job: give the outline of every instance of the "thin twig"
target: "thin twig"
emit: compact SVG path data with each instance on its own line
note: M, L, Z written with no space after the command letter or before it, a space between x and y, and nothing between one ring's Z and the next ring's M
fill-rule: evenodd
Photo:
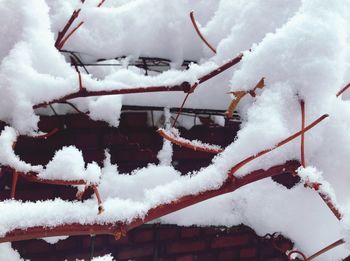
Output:
M318 184L312 183L311 184L306 182L305 186L309 187L315 190L326 204L338 220L340 220L342 216L341 212L340 211L332 201L328 195L319 191L319 187L323 184L316 183ZM305 133L301 133L301 163L302 167L306 168L305 155L305 150L304 152L305 146L304 147L305 137ZM303 100L300 101L301 111L301 124L303 130L305 127L305 104Z
M304 145L305 135L303 132L301 135L301 164L304 168L305 166L305 160ZM301 113L301 129L303 130L305 127L305 105L303 100L300 101Z
M81 10L80 8L78 11L74 11L71 17L64 28L61 34L61 32L60 32L55 44L56 48L60 50L62 49L64 45L71 36L84 24L84 21L81 21L67 36L66 34L69 28L78 16ZM105 1L105 0L102 0L97 6L99 9Z
M279 142L272 148L266 149L257 153L257 154L248 157L237 164L232 168L231 169L228 174L230 178L233 178L234 174L235 173L242 167L248 163L270 152L275 149L284 145L288 143L302 134L306 132L318 124L330 115L324 114L309 125L307 126L303 129L297 132L285 139Z
M106 0L101 0L99 4L98 3L97 7L101 7L102 5L105 1Z
M61 32L58 33L58 36L55 43L55 47L58 49L62 49L60 48L59 47L60 43L72 24L79 15L81 9L77 9L79 10L74 10L74 11Z
M78 109L73 103L66 101L62 102L58 102L62 104L66 104L73 108L76 112L83 115L88 117L87 113L84 112Z
M338 207L336 207L335 202L334 204L328 195L316 190L322 199L338 220L341 220L342 216L342 214Z
M79 91L83 91L84 87L83 87L81 74L78 68L77 63L77 62L73 56L71 56L71 61L73 65L74 66L76 71L78 75L79 87Z
M175 119L174 119L172 127L176 127L175 126L180 115L186 102L188 98L191 93L192 92L188 92L185 97L181 105L177 114L176 115Z
M166 132L162 129L159 129L157 132L164 138L172 143L182 147L185 147L191 149L195 151L200 151L215 154L221 153L223 150L224 149L214 148L214 146L212 145L206 146L203 144L202 146L197 144L193 144L190 140L187 140L183 138L179 138L175 136L171 136Z
M325 247L314 254L307 258L301 251L295 250L292 251L288 253L288 260L291 261L296 259L292 259L292 255L294 254L298 254L299 255L303 258L303 261L310 261L323 254L327 252L336 247L345 243L344 239L340 239L336 241Z
M212 46L205 38L200 31L195 20L194 16L194 12L192 10L190 13L190 17L193 25L197 33L200 38L207 46L208 47L216 54L216 51L214 47L212 47Z
M310 261L326 252L336 247L345 243L344 239L340 239L322 249L306 259L306 261Z
M37 183L53 185L66 185L64 186L71 185L69 186L85 185L86 187L91 186L93 189L97 199L98 205L98 213L100 214L104 211L102 203L98 189L96 185L94 184L89 184L86 180L80 179L82 180L70 180L50 179L46 179L38 177L36 173L30 172L31 173L18 172L15 170L12 171L13 177L12 187L11 194L11 198L14 198L15 194L17 181L19 176L23 177L25 179L30 182Z
M32 138L41 139L45 139L52 136L58 132L59 130L59 128L55 128L53 129L49 132L45 134L34 136L29 136Z
M199 78L198 83L198 85L208 80L225 71L233 66L237 64L242 60L243 56L243 54L241 53L234 58L230 60L216 69L205 75Z
M18 174L14 169L13 172L12 178L11 193L11 199L15 199L16 188L18 179Z
M104 210L100 196L98 189L96 185L92 185L92 187L96 196L98 204L98 214L101 214Z
M190 90L185 97L176 116L173 126L174 127L185 104L190 94L194 92L194 91L200 84L205 82L219 74L230 68L241 61L243 54L239 54L239 55L229 61L216 69L210 72L199 78L197 82L191 86Z
M55 103L62 102L71 99L83 97L100 96L107 95L126 94L135 93L158 92L182 91L186 93L192 92L196 89L198 85L209 80L217 75L230 68L234 65L241 61L243 56L244 55L240 54L234 58L216 69L206 74L198 79L197 83L191 86L188 82L184 82L178 85L168 86L157 86L143 87L129 88L117 89L106 91L88 91L84 89L84 91L80 91L66 95L66 96L48 102L44 102L33 106L34 109L46 106L50 104Z
M339 91L336 95L336 97L338 97L348 89L350 88L350 83L348 84Z
M126 88L116 89L105 91L106 90L98 91L89 91L85 89L82 91L78 91L48 102L44 102L33 106L34 109L47 106L47 105L55 103L59 103L66 102L67 100L84 97L104 96L111 95L126 94L137 93L160 92L166 92L179 91L188 92L190 89L190 85L188 82L184 82L180 85L168 86L152 86L146 87Z
M30 182L45 184L56 185L72 185L70 186L79 185L85 185L87 182L84 180L69 180L51 179L46 179L38 177L36 174L32 173L31 173L18 172L16 173L25 179Z
M58 45L58 48L59 50L63 48L64 45L71 36L84 24L84 21L81 21L71 32L62 39Z

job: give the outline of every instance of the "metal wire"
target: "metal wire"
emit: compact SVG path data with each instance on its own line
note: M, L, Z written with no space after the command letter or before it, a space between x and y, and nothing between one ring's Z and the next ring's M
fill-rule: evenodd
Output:
M141 56L133 61L129 62L127 66L134 66L144 70L145 71L145 75L149 75L149 72L153 72L160 73L167 70L171 69L171 60L165 58L151 57L145 57ZM81 58L79 58L80 53L75 51L64 50L60 50L61 52L70 54L78 61L77 66L83 67L87 74L89 73L86 67L90 67L97 66L97 67L104 66L116 66L114 67L125 66L120 62L128 57L122 56L113 58L108 60L114 60L118 63L100 63L106 61L108 59L97 59L96 62L90 63L84 63ZM184 60L180 66L181 69L185 70L189 69L190 64L198 62L191 60Z

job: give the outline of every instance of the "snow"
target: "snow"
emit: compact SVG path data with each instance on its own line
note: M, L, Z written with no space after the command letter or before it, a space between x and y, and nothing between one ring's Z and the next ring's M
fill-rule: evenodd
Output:
M114 259L111 254L109 254L107 255L95 257L91 260L93 261L113 261Z
M0 260L15 261L20 261L24 259L21 259L19 253L15 250L12 249L11 244L12 243L1 243L0 246Z
M108 255L94 257L90 260L92 261L113 261L115 260L111 254L106 254ZM76 261L86 261L83 259L76 259Z
M18 134L14 128L6 126L0 135L0 148L1 146L0 154L0 165L5 166L11 167L17 170L18 171L26 172L33 171L41 171L42 167L43 166L33 166L23 161L16 155L15 154L13 148L14 147L17 140L17 138Z
M138 169L133 171L130 176L119 172L116 165L112 165L110 162L110 156L107 152L107 154L102 171L101 180L99 184L99 188L102 199L104 199L116 197L124 199L139 200L147 204L146 193L153 189L160 188L171 181L180 178L180 172L176 171L172 166L161 165L157 166L152 164L145 168Z
M320 184L318 190L321 194L322 193L328 197L332 202L336 202L336 198L335 193L332 187L327 181L323 179L322 173L318 171L315 167L310 167L304 168L300 167L297 172L301 179L304 183L309 184Z
M173 151L172 143L169 141L165 139L163 139L163 144L162 149L158 152L157 157L159 161L159 165L171 166ZM164 119L165 127L167 130L171 128L171 116L170 112L168 108L165 108L164 111Z
M106 1L102 7L97 8L98 0L86 1L36 0L34 9L29 1L0 1L0 33L5 36L0 47L0 92L3 98L0 103L0 120L9 124L0 134L0 164L23 172L36 171L40 178L72 180L82 179L90 183L98 185L105 210L100 216L96 212L96 200L67 202L60 199L36 202L21 202L10 200L0 202L2 213L0 217L0 234L3 235L15 228L25 228L38 225L52 226L77 222L85 224L121 221L128 222L137 217L144 217L149 209L162 204L172 202L185 195L192 195L220 187L227 177L227 172L240 161L265 149L271 149L282 140L301 129L300 99L305 101L306 125L325 113L331 116L305 134L305 153L306 167L297 171L304 181L319 182L321 191L335 201L344 214L340 223L314 191L303 187L301 183L288 190L270 180L263 180L232 193L187 208L162 218L161 221L186 225L235 225L244 223L255 229L260 235L277 231L291 238L300 250L309 255L342 237L349 241L350 221L348 158L350 154L350 116L349 92L336 98L336 93L350 81L350 54L348 29L350 8L350 0L324 1L320 0L214 1L153 1L151 6L147 0L129 1ZM111 164L108 152L102 168L93 162L84 162L82 152L73 146L61 148L46 166L32 166L15 155L12 146L19 135L32 135L38 128L38 113L50 113L50 108L32 109L36 105L79 91L78 74L69 63L68 55L59 52L54 46L55 39L74 10L81 7L82 11L72 27L83 21L83 25L66 42L64 49L75 51L84 62L92 62L105 57L104 63L120 63L114 67L89 67L90 75L81 70L83 87L88 91L176 85L186 81L193 85L201 77L241 53L245 54L239 64L201 85L189 97L185 107L193 108L226 109L230 102L229 91L250 91L263 76L266 84L263 90L258 90L256 97L244 96L237 108L242 121L236 140L214 158L211 165L184 177L172 167L172 145L166 141L158 155L161 164L135 170L127 175L118 172L118 166ZM94 120L104 120L114 127L118 127L121 105L142 105L178 107L186 94L164 92L83 98L68 100ZM300 160L300 137L284 146L270 152L240 169L235 175L241 177L256 169L266 169L293 159ZM171 58L171 68L163 73L146 76L143 70L127 64L140 56ZM188 13L193 10L202 33L217 50L215 55L200 41L191 24ZM341 246L322 256L318 260L340 259L348 255L348 249ZM198 62L185 71L179 69L183 59L192 59ZM193 118L180 117L178 124L190 127L193 123ZM66 105L54 104L55 111L67 113ZM3 252L17 258L7 244L2 244ZM170 125L170 112L165 110L166 123ZM118 61L113 58L121 56L127 57ZM216 118L217 123L223 124L222 118ZM215 211L204 211L209 208Z
M122 96L107 96L103 97L98 97L94 99L91 100L88 107L90 112L89 113L89 117L94 120L103 120L109 123L110 126L114 127L118 127L119 123L120 114L122 105Z
M58 241L67 239L69 237L67 236L60 236L56 237L49 237L43 238L41 239L50 244L56 244Z
M38 174L38 178L47 179L80 180L85 180L89 183L98 183L101 174L101 170L96 162L88 163L85 170L85 164L82 152L74 146L67 146L69 147L64 147L55 153L55 154L51 161L46 165L45 169ZM64 168L61 167L64 166Z

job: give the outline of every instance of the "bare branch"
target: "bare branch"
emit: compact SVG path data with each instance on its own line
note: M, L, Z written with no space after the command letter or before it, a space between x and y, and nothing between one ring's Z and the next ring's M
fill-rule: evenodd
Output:
M224 150L215 145L205 144L191 141L178 136L171 132L167 131L163 129L158 129L158 131L157 131L160 135L161 136L167 140L181 147L185 147L193 150L216 154L220 153Z
M233 178L235 173L242 167L248 163L256 159L257 158L266 154L277 148L282 146L288 143L301 135L311 129L322 121L329 116L328 114L324 114L313 122L307 126L303 129L297 132L285 139L279 142L272 148L266 149L257 153L257 154L248 157L237 164L230 170L229 175L230 178Z
M194 12L192 11L191 10L190 15L191 21L198 35L208 48L209 47L216 55L216 51L214 47L212 47L212 46L205 38L200 31L195 20L194 16Z
M336 95L336 97L338 97L342 94L348 89L350 88L350 83L348 84L339 91Z

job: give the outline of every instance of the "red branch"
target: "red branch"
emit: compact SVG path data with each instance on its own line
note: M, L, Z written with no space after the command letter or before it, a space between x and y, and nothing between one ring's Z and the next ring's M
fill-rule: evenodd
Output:
M88 183L84 180L68 180L50 179L44 179L39 177L33 173L31 173L15 172L19 175L25 179L30 182L37 183L55 185L61 185L72 186L81 185L85 185Z
M42 135L34 136L30 136L28 137L39 139L45 139L50 137L57 133L59 130L59 128L55 128L48 133Z
M16 229L8 233L4 237L0 237L0 243L5 242L12 241L27 240L35 238L69 235L69 236L78 235L105 234L114 235L118 238L126 232L143 224L150 221L189 206L206 200L223 194L232 192L244 186L259 180L286 172L293 172L301 165L297 162L293 161L277 166L273 167L267 170L257 170L239 179L227 180L219 189L207 191L194 195L184 196L173 202L161 205L154 208L150 209L143 219L139 218L134 219L132 222L123 224L119 222L112 224L106 224L102 225L96 224L85 225L79 224L75 224L59 225L55 227L42 227L44 226L31 227L23 229Z
M305 166L305 161L304 144L305 136L303 132L301 135L301 164L304 168ZM300 102L301 110L301 129L304 129L305 127L305 106L304 101L301 100Z
M176 116L173 123L172 127L176 127L175 126L180 115L189 96L192 92L188 92L185 97L182 103Z
M138 93L159 92L163 92L182 91L186 93L193 92L198 85L212 78L233 66L238 63L242 59L243 55L241 54L226 63L210 72L199 78L197 82L192 87L189 82L184 82L178 85L168 86L155 86L145 87L127 88L110 90L106 91L107 90L99 91L87 91L86 89L80 90L74 93L66 95L62 97L48 102L44 102L33 106L34 109L46 106L53 103L60 103L65 102L70 99L85 97L100 96L110 95L125 94Z
M38 238L60 236L67 235L71 236L86 235L115 235L120 231L121 225L117 224L106 224L102 225L98 224L90 224L81 225L83 224L73 223L75 224L63 225L59 225L55 227L44 227L40 226L23 229L16 229L10 232L5 236L0 238L0 243L16 241L27 240Z
M11 197L13 200L15 197L16 187L18 179L18 175L30 182L37 183L52 185L59 185L72 186L83 185L85 186L85 190L90 186L92 187L96 196L98 204L98 214L101 214L104 210L98 189L98 188L95 184L91 184L88 182L84 180L70 180L48 179L44 179L39 177L34 173L27 173L19 172L13 169L10 169L12 170L8 172L11 172L13 176L12 178ZM81 193L77 193L77 199L81 199L83 192ZM3 170L1 167L1 172L2 174Z
M62 31L58 33L58 36L55 43L55 47L59 50L61 50L66 42L84 23L84 21L82 21L67 35L66 36L67 32L80 13L81 9L77 9L79 10L75 10ZM98 9L105 1L106 0L101 0L99 4L97 5Z
M264 155L275 149L284 145L311 129L322 121L329 116L325 114L324 114L313 122L307 126L303 129L297 132L285 139L276 144L273 148L263 150L254 155L248 157L237 164L230 170L229 175L232 179L234 174L235 173L242 167L248 163L263 155Z
M96 185L92 185L92 187L96 196L98 204L98 214L101 214L104 210L100 196L98 189Z
M350 83L348 84L339 91L336 95L336 97L338 97L348 89L350 88Z
M313 189L318 192L319 195L339 221L340 220L342 216L341 212L339 210L331 200L328 195L319 191L319 187L323 184L317 183L311 183L306 181L304 184L305 187L309 187ZM296 250L289 252L288 256L288 260L295 260L291 258L293 254L297 254L299 255L306 261L312 260L318 256L330 250L335 247L344 243L344 239L341 239L324 248L307 258L306 257L303 253L297 250ZM305 159L304 142L304 133L302 133L301 138L301 163L302 167L306 167ZM301 113L301 124L303 130L305 126L305 106L304 101L300 101ZM337 94L337 97L343 92L347 89L345 87L342 91Z
M198 83L199 84L200 84L210 79L226 70L230 68L236 64L240 62L243 57L243 54L239 54L239 55L232 59L227 62L221 66L207 74L199 78ZM192 87L193 89L198 86L196 85Z
M15 199L16 188L18 179L18 171L17 173L14 169L13 171L12 181L11 190L11 199Z
M0 242L12 241L29 239L48 236L69 235L100 234L112 234L118 239L128 231L147 222L186 207L216 196L231 192L243 186L264 178L269 177L287 171L296 171L298 163L290 163L286 165L273 167L266 171L258 170L239 179L228 179L219 189L204 192L197 195L185 196L171 203L162 205L154 208L150 210L144 219L136 219L129 224L120 224L122 223L103 225L85 225L77 224L63 225L52 228L42 227L37 227L29 228L25 230L21 229L17 229L9 233L5 237L0 238ZM19 172L14 172L13 180L17 180L18 174L30 181L40 183L62 185L87 185L84 180L69 181L41 179L32 174L26 174ZM327 115L323 115L301 131L278 143L274 148L281 146L309 130L321 121L327 117ZM238 169L252 160L272 150L272 149L263 151L254 156L249 157L241 162L231 169L230 173L234 174ZM93 186L99 205L99 214L103 212L102 202L96 186ZM329 200L324 202L332 209L336 209ZM15 191L13 190L10 196L14 196Z
M201 151L209 153L217 154L222 152L222 149L218 149L208 148L204 146L200 146L192 144L191 141L186 142L186 140L182 138L177 140L176 137L172 137L162 130L161 129L157 131L162 137L168 140L174 144L191 149L197 151ZM337 218L339 220L341 219L342 215L338 208L336 206L330 199L327 195L323 193L318 191L320 186L315 186L311 184L306 184L306 186L310 187L316 190L320 196L327 205L332 212ZM319 121L313 125L308 126L308 129L305 129L305 117L304 102L301 102L302 114L302 130L306 130L298 132L302 139L301 152L302 150L301 157L301 165L305 168L304 149L304 136L305 132L320 122ZM245 164L258 157L261 156L270 151L285 144L293 139L297 137L295 134L284 140L286 143L281 142L277 144L274 148L267 150L261 152L254 156L249 157L236 165L236 169L232 169L232 176L241 166L239 165L243 163Z
M64 45L71 36L85 23L82 20L69 34L62 39L58 45L58 49L60 50L62 49Z
M208 47L216 54L216 51L214 47L212 47L212 46L205 38L200 31L195 20L193 11L191 11L190 14L191 21L198 35L201 39L207 46Z
M305 117L304 102L301 102L302 114L302 131L298 132L277 144L276 146L271 149L265 150L253 156L251 156L239 163L233 168L231 169L232 175L240 168L244 165L257 158L285 144L294 139L300 135L302 139L302 143L301 148L302 154L301 158L302 166L305 167L304 152L304 135L306 131L307 131L316 125L327 116L324 115L306 128L305 127ZM197 151L201 151L209 153L217 154L222 152L224 150L218 149L214 149L193 145L190 141L186 142L175 138L170 136L162 130L158 130L158 133L164 138L168 140L174 144L184 147ZM337 218L339 220L341 219L342 215L338 208L336 206L330 199L327 195L323 193L318 191L318 187L306 184L310 187L316 190L320 196L327 205L332 212Z
M163 130L161 129L160 128L157 132L164 138L172 143L177 145L181 147L185 147L196 151L200 151L210 153L217 154L222 152L223 151L222 149L218 149L207 147L203 145L203 146L193 144L190 140L187 140L183 138L179 139L179 137L173 136L171 136Z
M70 27L78 16L81 10L82 9L77 9L79 10L74 10L74 11L61 32L58 33L58 36L55 43L55 47L58 49L60 49L60 43L65 35L69 29Z
M300 260L298 259L292 259L292 255L295 254L296 254L300 255L303 259L303 261L310 261L321 255L326 252L336 247L345 243L344 239L340 239L325 247L314 254L307 258L303 253L297 250L294 250L288 253L288 259L289 261L296 260Z
M305 185L306 186L311 188L318 192L319 195L338 220L340 220L342 216L341 212L340 211L332 201L327 194L323 193L319 191L319 187L323 184L316 184L314 183L310 184L306 182ZM301 135L301 163L302 167L306 168L305 157L305 153L304 149L305 136L303 132ZM302 121L301 124L303 130L305 127L305 106L304 101L300 101L301 111L301 117Z
M205 75L199 78L197 82L193 85L191 86L190 90L186 95L178 112L174 121L173 126L174 127L178 119L179 115L180 115L187 100L190 94L202 83L212 78L226 70L230 68L241 61L243 54L239 54L239 55L229 61L216 69Z
M82 97L103 96L109 95L126 94L138 93L157 92L166 92L179 91L188 92L191 86L187 81L179 85L169 86L159 86L141 87L133 88L117 89L106 91L88 91L85 89L79 91L48 102L41 103L33 106L34 109L42 107L54 103L61 103L65 102L70 99L78 98Z
M317 191L319 195L326 204L328 207L339 221L340 219L341 221L342 215L340 211L336 206L331 200L328 195L323 193L316 190Z
M98 3L97 7L103 6L102 5L105 1L106 0L101 0L99 4Z
M328 207L339 221L340 219L341 221L342 215L340 211L336 206L336 204L332 202L331 198L326 194L320 191L319 190L319 189L322 184L320 183L314 183L306 181L304 184L304 186L315 190L319 195L324 202L325 202Z
M344 243L345 243L344 239L340 239L322 249L306 259L304 259L308 261L312 260L322 254Z

